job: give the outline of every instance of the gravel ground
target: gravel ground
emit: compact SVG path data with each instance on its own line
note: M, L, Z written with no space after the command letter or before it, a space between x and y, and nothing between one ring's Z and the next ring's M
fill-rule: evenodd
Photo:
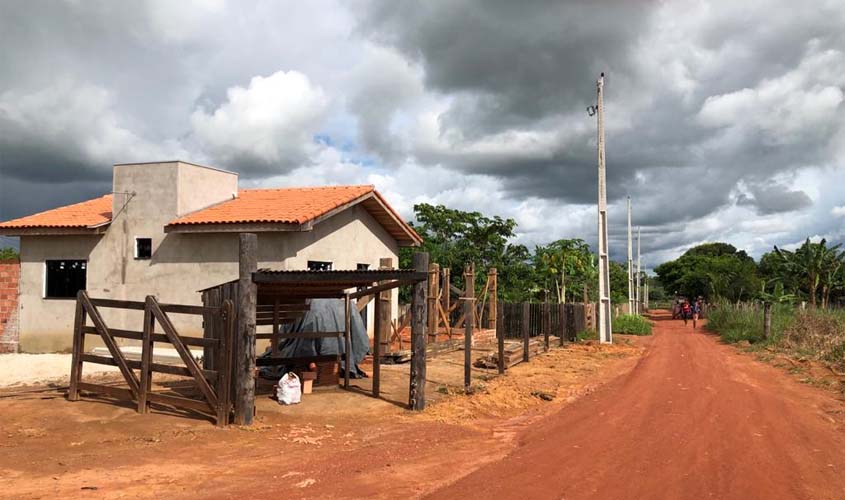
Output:
M71 359L71 354L0 354L0 387L23 385L32 385L50 382L58 383L67 382L69 378ZM118 371L116 367L101 365L86 364L85 373Z

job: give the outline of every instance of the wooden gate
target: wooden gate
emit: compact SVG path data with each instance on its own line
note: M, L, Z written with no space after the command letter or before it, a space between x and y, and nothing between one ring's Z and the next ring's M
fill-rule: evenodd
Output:
M230 299L218 307L169 304L161 304L152 296L147 296L145 302L90 298L86 291L80 291L77 296L73 343L72 364L68 400L77 401L81 391L103 394L113 397L136 401L138 413L148 413L151 402L213 414L218 426L228 425L231 408L231 385L232 349L234 333L234 306ZM154 372L191 377L202 398L195 399L152 392L152 376ZM200 315L207 321L212 321L222 334L216 339L180 336L167 313ZM91 383L81 381L84 362L117 366L129 388L124 388ZM143 311L143 325L140 331L110 328L105 322L98 308L110 308ZM185 366L180 366L153 362L154 343L169 344L176 350ZM116 338L141 340L141 361L127 359L116 343ZM85 353L85 335L99 335L112 357ZM203 369L194 358L188 346L204 347L205 355L214 355L214 370ZM163 333L155 332L157 323ZM94 325L86 325L89 318Z

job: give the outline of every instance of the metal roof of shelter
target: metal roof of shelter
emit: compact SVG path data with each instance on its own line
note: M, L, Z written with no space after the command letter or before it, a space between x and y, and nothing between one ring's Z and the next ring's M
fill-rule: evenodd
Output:
M259 300L270 296L296 299L317 298L343 298L348 290L354 288L369 288L380 282L389 288L417 283L428 279L428 273L407 269L373 270L328 270L324 271L259 269L252 274L253 282L257 284ZM224 283L201 290L207 290L226 284ZM233 280L226 283L235 283L239 280Z

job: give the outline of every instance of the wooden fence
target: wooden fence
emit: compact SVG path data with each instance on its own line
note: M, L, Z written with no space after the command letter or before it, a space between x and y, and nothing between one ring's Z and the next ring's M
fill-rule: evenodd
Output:
M91 298L84 290L77 294L71 374L68 400L77 401L81 391L102 394L120 399L127 399L137 402L137 413L148 413L150 402L197 411L214 417L218 426L228 425L231 408L231 386L232 346L234 338L234 304L228 299L219 307L209 307L160 303L151 295L144 302ZM152 392L152 376L154 372L191 377L201 398L197 399ZM220 333L218 338L198 338L179 335L168 314L203 315L204 321L212 321ZM118 367L128 387L124 388L81 381L85 362ZM106 308L143 311L143 324L141 330L126 330L108 327L99 309ZM176 350L184 366L157 363L153 361L154 343L168 344ZM117 344L116 338L138 340L142 342L141 360L128 360ZM102 356L85 353L85 335L99 335L111 356ZM188 346L203 347L206 356L214 356L214 369L204 369L194 358ZM162 333L156 333L156 323L160 326ZM86 324L89 318L94 325Z

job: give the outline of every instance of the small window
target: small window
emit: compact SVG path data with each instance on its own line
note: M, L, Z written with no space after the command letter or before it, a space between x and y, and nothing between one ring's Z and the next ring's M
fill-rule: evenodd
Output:
M310 259L307 263L308 271L332 271L332 262L320 261L310 261Z
M152 254L152 242L151 238L135 238L135 258L140 260L143 259L150 259Z
M87 261L83 260L46 260L46 269L45 298L75 298L78 291L86 289L87 273Z

